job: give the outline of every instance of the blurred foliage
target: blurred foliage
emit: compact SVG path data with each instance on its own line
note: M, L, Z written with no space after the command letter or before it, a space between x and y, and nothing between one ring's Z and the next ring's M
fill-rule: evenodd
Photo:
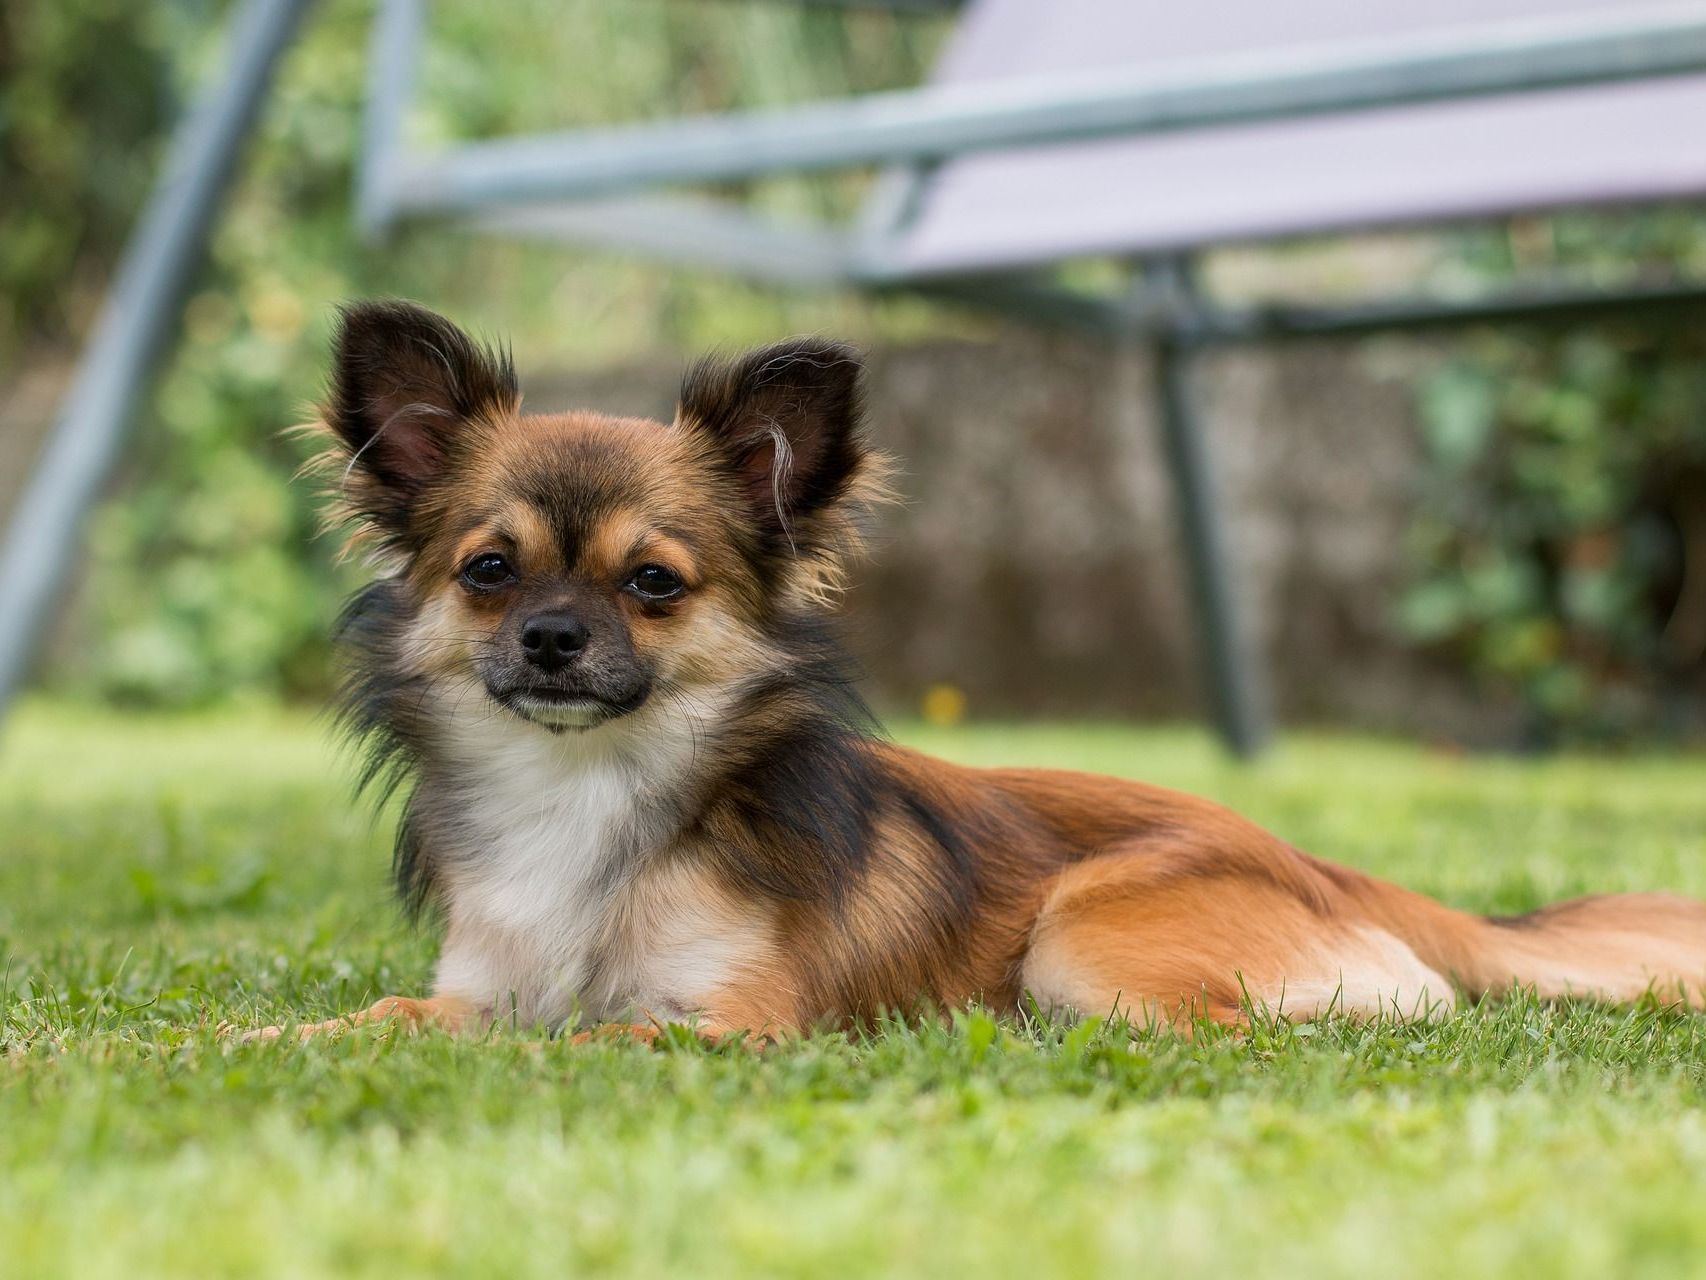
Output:
M822 330L900 338L936 320L920 302L872 303L840 295L776 294L729 279L561 248L498 242L439 228L410 228L385 245L361 244L351 224L351 199L372 4L322 0L282 68L184 317L183 335L137 437L121 498L100 511L74 628L80 642L55 656L51 675L58 683L137 703L193 703L244 690L273 695L314 693L324 678L327 622L351 575L334 565L331 540L315 538L316 498L293 478L305 448L281 432L305 417L322 377L328 321L334 305L350 296L401 295L441 308L476 330L509 335L524 371L658 353L664 386L677 376L674 354L711 344L767 341L784 332ZM941 23L748 0L510 0L435 0L410 129L416 146L614 120L763 105L915 83L942 32ZM203 0L63 0L0 6L0 374L57 343L67 349L86 331L124 239L153 178L166 129L196 87L217 72L230 5ZM856 210L866 180L858 176L770 182L748 194L777 216L844 216Z
M1491 690L1518 694L1530 712L1536 746L1564 737L1614 738L1683 729L1687 693L1700 694L1706 676L1706 334L1696 320L1673 324L1629 319L1551 335L1518 328L1473 334L1422 391L1428 471L1411 542L1419 573L1402 604L1401 619L1409 636L1461 657ZM1465 239L1461 259L1488 282L1548 271L1605 285L1706 273L1706 220L1696 211L1665 210L1634 215L1580 215L1516 222L1505 230Z
M350 205L372 3L321 0L280 74L141 431L120 494L98 514L81 600L51 674L59 684L138 703L193 703L243 691L314 694L325 678L327 621L352 575L315 534L315 496L292 478L304 451L281 430L305 417L322 375L328 319L338 300L381 293L419 298L481 331L510 335L523 369L585 365L818 329L892 340L943 326L944 316L920 302L772 292L723 276L419 227L377 246L355 238ZM1419 572L1400 609L1404 629L1531 707L1538 736L1620 734L1663 726L1684 686L1700 689L1706 614L1706 334L1622 322L1558 337L1517 330L1469 335L1423 393L1429 469L1411 543ZM944 23L757 0L435 0L410 130L415 145L832 96L916 82L931 59ZM158 162L165 133L195 87L217 72L230 5L219 0L0 0L0 387L23 362L73 351L91 319ZM1538 268L1598 281L1706 272L1706 221L1691 213L1537 219L1464 238L1452 267L1491 282ZM743 192L777 217L850 217L866 181L859 175L768 182Z

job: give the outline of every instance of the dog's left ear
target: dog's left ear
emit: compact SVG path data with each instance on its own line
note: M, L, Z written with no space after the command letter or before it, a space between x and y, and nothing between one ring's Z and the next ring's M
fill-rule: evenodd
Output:
M862 358L848 345L817 338L794 338L730 360L712 357L699 361L684 377L678 407L679 424L710 436L741 487L755 521L764 531L791 537L795 522L833 505L848 493L865 453L860 437Z

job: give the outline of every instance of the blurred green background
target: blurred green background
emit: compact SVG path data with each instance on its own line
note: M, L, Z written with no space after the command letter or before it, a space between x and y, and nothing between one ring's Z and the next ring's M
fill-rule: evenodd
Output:
M70 628L79 643L55 645L45 677L60 692L129 704L172 707L238 698L317 699L328 683L327 622L360 566L334 566L331 541L315 538L315 496L292 479L305 451L281 432L303 418L320 381L330 308L353 295L419 297L475 329L510 336L522 368L571 371L799 331L831 331L885 349L942 337L986 340L993 322L916 300L768 291L736 280L563 248L539 248L417 227L380 246L359 242L349 204L371 5L324 0L283 68L118 489L98 514ZM1435 347L1409 386L1419 443L1400 579L1380 606L1395 638L1472 692L1518 708L1529 741L1697 735L1706 669L1706 340L1700 326L1610 325L1557 337L1475 331ZM19 403L47 404L88 328L176 113L217 56L229 6L207 0L13 3L0 7L0 399L15 406L0 461L14 487L30 456ZM419 144L790 101L917 83L946 35L946 21L747 0L518 0L500 5L439 0L410 129ZM1599 279L1664 278L1706 270L1706 217L1693 208L1524 221L1429 238L1429 272L1462 285L1549 266ZM844 217L858 209L866 176L767 182L753 194L773 213Z

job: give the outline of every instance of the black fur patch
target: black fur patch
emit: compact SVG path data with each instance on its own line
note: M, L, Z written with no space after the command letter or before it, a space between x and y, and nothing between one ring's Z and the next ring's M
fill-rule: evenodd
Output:
M972 844L975 817L956 812L885 769L870 747L877 723L856 688L857 672L825 616L796 613L773 622L770 639L797 659L787 673L750 691L728 730L740 735L743 721L771 722L784 716L788 729L749 749L730 774L719 798L750 837L721 851L724 871L736 882L773 897L838 908L858 886L871 863L879 819L897 820L921 834L940 855L919 868L924 896L917 919L939 944L970 920L979 895Z
M390 578L374 581L355 594L346 605L338 623L338 637L345 649L346 663L339 693L339 723L364 755L357 782L357 793L371 795L380 807L403 786L414 786L424 747L419 719L427 680L400 674L396 648L414 613L405 586ZM393 851L393 879L400 897L410 916L419 915L434 899L433 869L411 820L415 800L411 791L399 821Z
M957 915L968 920L975 905L977 888L976 862L959 814L951 817L946 810L904 784L894 780L891 786L903 812L917 829L924 833L943 855L936 867L936 886L944 899L952 903Z
M735 847L721 849L723 869L732 880L776 898L835 903L868 859L871 833L885 787L863 746L877 724L856 687L857 671L823 617L795 614L771 620L771 640L795 659L787 671L751 687L722 730L735 746L729 774L713 801L735 816L746 835ZM767 740L741 743L743 723L761 720L786 726Z

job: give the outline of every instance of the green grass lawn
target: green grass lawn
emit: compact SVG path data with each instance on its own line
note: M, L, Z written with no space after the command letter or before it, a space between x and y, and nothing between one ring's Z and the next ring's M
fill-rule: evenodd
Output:
M1626 1276L1706 1273L1706 1017L1514 1003L1427 1027L1323 1025L1181 1041L1096 1027L1030 1029L964 1015L954 1025L790 1044L771 1053L569 1045L511 1032L478 1043L364 1033L308 1046L220 1044L215 1025L325 1016L425 985L434 943L401 925L384 889L388 833L347 801L342 768L318 725L276 712L140 720L37 703L12 718L0 745L0 1274L24 1276L484 1275L987 1275ZM1348 737L1291 738L1271 761L1245 772L1222 763L1198 732L1030 727L906 732L903 737L961 760L1047 763L1141 776L1221 798L1309 849L1481 910L1513 911L1586 890L1670 887L1706 896L1706 759L1476 761Z

